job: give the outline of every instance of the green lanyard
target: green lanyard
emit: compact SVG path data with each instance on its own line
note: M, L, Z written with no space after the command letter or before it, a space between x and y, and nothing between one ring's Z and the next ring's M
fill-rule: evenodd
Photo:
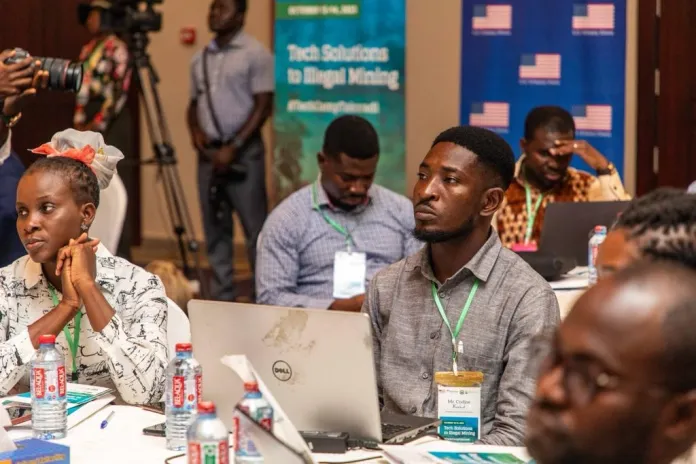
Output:
M333 228L340 233L345 237L347 247L350 252L351 248L351 243L353 240L351 235L349 231L342 225L331 217L327 215L325 211L321 209L318 203L318 195L317 188L318 181L312 185L312 193L313 209L319 212L327 223Z
M525 183L526 204L527 214L527 224L524 242L525 244L529 244L532 235L533 229L537 214L543 200L544 195L540 194L532 210L531 190L528 184Z
M81 320L83 315L81 311L78 311L74 318L74 338L70 333L66 325L63 329L64 334L68 343L72 358L72 381L75 382L78 380L78 372L76 359L80 336ZM59 302L56 292L52 285L49 284L48 288L54 307L58 306Z
M470 292L467 300L463 308L454 331L453 331L450 323L447 317L437 291L436 285L432 282L432 292L433 298L440 314L452 337L452 353L453 371L455 375L458 375L457 358L457 342L456 340L461 330L464 321L468 313L479 286L479 280L476 279Z

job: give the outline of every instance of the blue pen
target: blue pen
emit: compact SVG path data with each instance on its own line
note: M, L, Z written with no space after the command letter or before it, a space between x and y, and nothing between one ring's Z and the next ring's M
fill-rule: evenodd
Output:
M107 418L102 421L100 427L100 429L105 429L107 426L110 420L111 420L115 413L115 411L112 411L107 417Z

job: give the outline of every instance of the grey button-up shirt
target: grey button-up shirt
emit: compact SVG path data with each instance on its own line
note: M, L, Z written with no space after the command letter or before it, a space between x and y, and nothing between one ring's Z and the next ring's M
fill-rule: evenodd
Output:
M333 277L335 252L346 251L346 238L326 222L321 213L313 209L312 186L307 186L294 193L273 210L262 229L257 249L256 277L257 303L293 307L328 308L333 301ZM366 285L378 270L405 258L422 248L423 243L413 237L412 232L415 225L412 205L410 199L374 184L369 191L370 203L351 211L344 211L332 206L322 187L317 188L317 203L320 208L349 231L354 241L353 251L366 253Z
M197 102L199 124L209 138L224 141L232 139L247 120L254 106L253 96L262 93L273 92L275 85L273 56L260 42L243 32L239 32L231 42L221 49L214 40L208 45L207 62L211 97L214 108L210 108L205 93L205 82L203 68L203 52L199 51L194 56L191 63L191 99ZM214 111L224 133L219 134L213 121L212 111Z
M482 435L481 443L493 445L520 446L523 440L526 414L535 388L535 377L529 366L529 343L536 335L552 331L558 326L560 318L557 300L549 284L517 255L503 247L496 232L491 230L491 236L470 262L441 285L434 276L430 263L428 247L378 273L372 281L363 311L369 313L372 321L374 353L380 390L386 411L437 417L437 390L432 377L435 372L452 370L452 349L451 336L439 313L432 296L432 282L436 285L449 322L455 326L476 278L480 284L458 338L463 342L464 352L458 359L458 369L484 372L481 403Z

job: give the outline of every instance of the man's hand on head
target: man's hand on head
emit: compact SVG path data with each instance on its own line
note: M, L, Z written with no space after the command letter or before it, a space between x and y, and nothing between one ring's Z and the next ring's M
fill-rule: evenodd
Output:
M554 148L549 149L549 154L556 156L562 156L574 154L574 153L581 157L591 168L597 171L600 170L606 170L609 166L608 160L588 142L583 140L556 140Z

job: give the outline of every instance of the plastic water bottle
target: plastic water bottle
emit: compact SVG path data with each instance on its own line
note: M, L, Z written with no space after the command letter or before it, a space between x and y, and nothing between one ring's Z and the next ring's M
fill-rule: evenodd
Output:
M166 424L166 446L168 450L182 451L186 449L188 428L196 418L198 404L202 388L202 370L200 364L192 357L192 345L188 343L181 343L176 345L176 356L170 363L167 370L167 378L165 402Z
M229 464L229 446L228 431L223 422L217 417L216 410L214 403L206 401L201 401L198 406L198 415L196 420L189 428L187 433L188 443L188 464Z
M263 398L258 386L258 382L246 382L244 385L245 392L244 397L238 406L242 410L257 423L270 432L272 432L273 422L273 410L271 405ZM241 421L238 412L235 411L234 418L235 464L258 463L263 462L263 458L250 438Z
M596 265L596 260L599 247L605 239L607 234L607 227L599 225L595 227L594 232L589 241L588 250L588 285L592 286L597 283L598 275Z
M31 364L32 428L34 437L47 440L64 438L67 434L66 381L65 361L62 353L55 346L55 335L41 335L39 339L39 347Z

